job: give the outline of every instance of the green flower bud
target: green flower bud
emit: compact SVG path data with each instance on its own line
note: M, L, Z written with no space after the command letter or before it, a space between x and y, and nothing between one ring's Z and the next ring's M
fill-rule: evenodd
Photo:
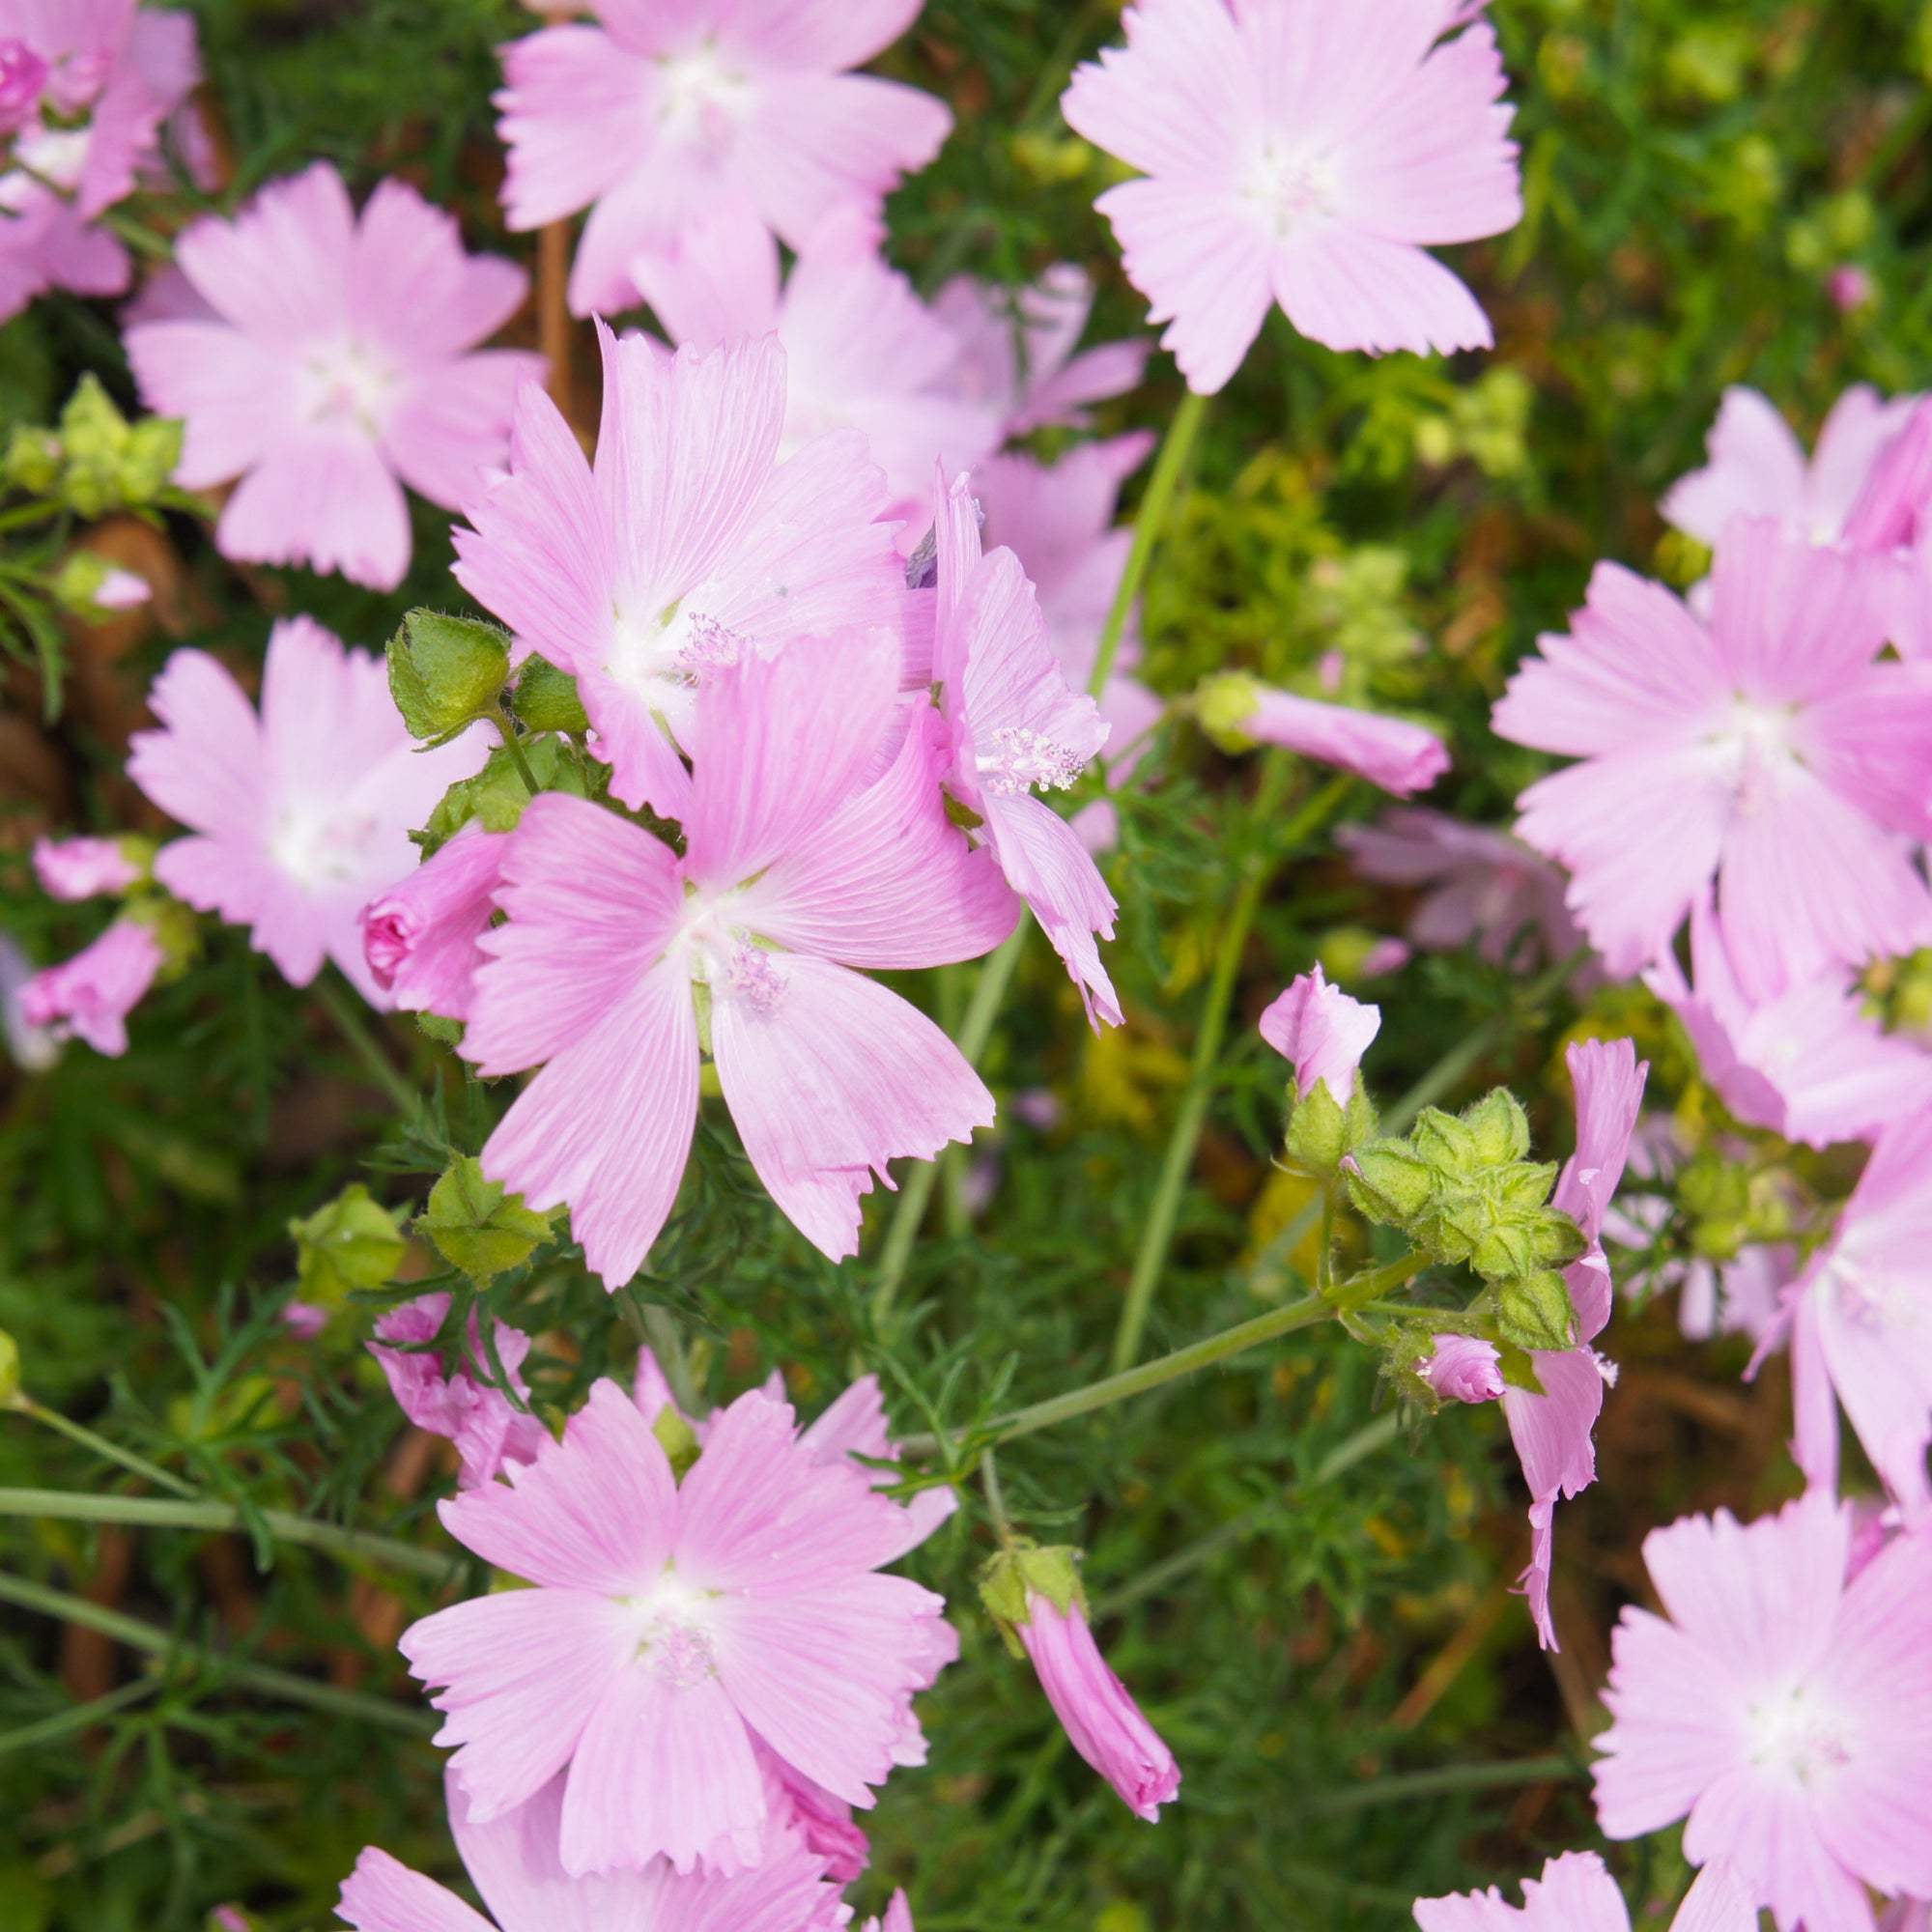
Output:
M1015 1633L1030 1621L1030 1596L1036 1593L1045 1598L1062 1615L1069 1615L1076 1605L1084 1615L1087 1603L1077 1571L1082 1552L1070 1546L1040 1547L1021 1537L994 1555L982 1570L979 1585L981 1602L1015 1656L1025 1655Z
M132 425L121 466L121 481L126 504L144 507L157 500L168 486L181 461L185 428L181 421L158 417L144 417Z
M19 425L14 427L7 444L4 462L5 480L11 488L43 497L53 494L66 457L59 437L49 429Z
M1498 1327L1503 1340L1526 1350L1562 1351L1575 1346L1576 1315L1567 1287L1559 1273L1545 1272L1504 1281L1497 1292Z
M289 1232L297 1244L300 1298L327 1306L338 1305L354 1290L374 1290L388 1283L408 1247L400 1227L401 1215L375 1203L362 1183L352 1183L333 1201L309 1217L289 1222Z
M531 732L559 732L576 735L586 732L590 725L579 694L577 679L541 657L533 656L526 660L518 680L511 706L516 716Z
M482 1283L522 1263L552 1234L552 1213L538 1213L525 1207L522 1195L506 1195L502 1184L486 1179L476 1158L465 1156L449 1168L431 1190L427 1211L414 1222L416 1231L427 1236L448 1263Z
M17 1344L12 1334L0 1328L0 1406L12 1406L18 1401L21 1390L21 1366Z
M1587 1246L1575 1221L1554 1209L1532 1208L1507 1211L1495 1217L1475 1243L1468 1258L1471 1267L1486 1279L1496 1280L1530 1274L1574 1262Z
M1359 1149L1350 1156L1350 1192L1356 1206L1370 1220L1404 1228L1423 1212L1435 1187L1435 1172L1406 1140L1383 1140Z
M1464 1111L1461 1120L1472 1135L1475 1159L1483 1166L1498 1166L1526 1159L1531 1146L1529 1123L1521 1106L1507 1089L1498 1088Z
M1193 694L1192 708L1205 733L1222 750L1235 753L1253 749L1253 743L1241 729L1260 708L1260 684L1244 673L1234 672L1208 677Z
M429 741L444 741L496 708L509 671L510 640L505 631L485 622L418 610L409 612L387 651L387 665L390 692L412 736Z
M675 1479L680 1482L698 1460L701 1452L695 1429L673 1405L668 1403L660 1411L653 1425L653 1433L665 1450Z

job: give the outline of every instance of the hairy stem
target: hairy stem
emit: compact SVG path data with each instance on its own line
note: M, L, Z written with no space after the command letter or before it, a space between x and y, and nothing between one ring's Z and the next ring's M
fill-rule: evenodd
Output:
M519 733L498 697L486 715L497 729L502 743L509 753L528 795L535 797L541 788L522 746Z

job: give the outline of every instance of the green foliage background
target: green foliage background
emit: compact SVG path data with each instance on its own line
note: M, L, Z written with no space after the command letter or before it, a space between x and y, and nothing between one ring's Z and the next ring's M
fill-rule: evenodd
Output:
M908 1882L922 1931L1209 1926L1393 1930L1417 1893L1515 1879L1552 1849L1597 1843L1579 1766L1609 1620L1639 1584L1635 1539L1689 1505L1772 1502L1785 1489L1776 1383L1746 1402L1730 1350L1690 1352L1662 1310L1610 1330L1628 1371L1605 1426L1605 1480L1559 1526L1564 1659L1551 1670L1502 1585L1523 1559L1522 1499L1496 1416L1467 1411L1326 1470L1379 1410L1375 1363L1326 1329L1005 1455L1009 1502L1034 1534L1084 1543L1105 1645L1183 1762L1183 1798L1156 1830L1136 1823L1080 1763L971 1600L987 1530L971 1503L914 1567L953 1601L965 1657L925 1706L933 1763L895 1777L877 1812L867 1909ZM1847 382L1918 387L1932 332L1932 203L1925 153L1932 7L1909 0L1495 0L1520 110L1529 213L1519 232L1462 259L1497 322L1498 354L1447 364L1331 356L1274 320L1209 425L1148 598L1148 676L1169 693L1236 665L1314 692L1318 660L1340 651L1348 697L1436 721L1458 761L1435 804L1497 822L1538 762L1487 734L1487 710L1515 658L1576 605L1600 555L1689 582L1703 560L1663 534L1653 501L1697 456L1722 386L1749 380L1812 428ZM535 1335L538 1395L562 1404L636 1350L627 1312L659 1305L699 1339L714 1398L780 1367L807 1413L863 1369L880 1368L903 1428L960 1421L1099 1374L1188 1054L1206 962L1244 866L1281 864L1246 965L1234 1044L1154 1312L1155 1346L1192 1339L1298 1292L1308 1243L1276 1239L1296 1207L1267 1165L1282 1124L1281 1070L1248 1022L1318 954L1341 975L1406 909L1248 810L1257 772L1176 723L1123 813L1116 966L1131 1025L1095 1044L1043 946L1029 953L988 1065L999 1096L1048 1087L1066 1104L1050 1132L1011 1115L932 1218L907 1285L921 1318L889 1352L867 1320L871 1259L836 1270L806 1250L752 1182L722 1114L707 1119L681 1213L630 1311L554 1257L497 1278L493 1304ZM319 1343L293 1343L276 1317L295 1286L288 1225L360 1177L387 1203L416 1206L451 1149L475 1149L506 1095L463 1091L443 1051L402 1022L384 1036L447 1110L406 1136L319 1006L222 931L196 971L146 1003L122 1062L71 1049L49 1077L11 1079L0 1119L0 1324L19 1340L29 1390L219 1498L325 1516L448 1551L431 1506L450 1476L393 1492L400 1420L362 1347L373 1309L345 1302ZM277 1928L317 1927L365 1842L452 1877L438 1772L391 1638L439 1588L255 1540L13 1519L0 1524L0 1570L102 1599L180 1639L164 1661L99 1652L25 1609L0 1615L0 1932L175 1932L234 1899ZM460 212L472 243L530 255L495 222L494 47L531 22L506 0L196 0L233 196L325 155L360 185L398 170ZM1109 164L1067 137L1055 104L1068 66L1114 33L1115 8L1040 0L937 0L885 69L948 96L960 124L939 163L893 201L894 249L927 290L960 270L1013 283L1063 258L1104 271L1096 340L1140 325L1093 203ZM1385 1022L1367 1072L1387 1101L1480 1034L1451 1097L1513 1080L1553 1156L1568 1131L1558 1048L1567 1030L1637 1031L1666 1105L1688 1077L1653 1012L1614 991L1581 1013L1467 957L1428 957L1376 988ZM110 668L130 693L184 640L258 654L273 610L306 610L352 639L380 644L412 603L451 604L445 520L418 505L416 567L393 599L298 573L232 571L188 519L170 520L185 577L156 628ZM1 832L6 930L43 961L93 936L88 914L37 896L23 859L33 832L129 823L114 731L82 706L43 730L16 675L7 726L60 781L10 781ZM134 405L109 308L55 297L0 333L0 402L10 420L48 420L84 369ZM140 1487L17 1415L0 1423L0 1485L99 1491ZM1614 1853L1638 1915L1661 1912L1682 1873L1667 1844ZM1145 392L1109 411L1109 427L1164 424L1179 389L1160 357ZM328 1709L300 1708L236 1678L238 1662L299 1673ZM67 1718L82 1685L139 1688L85 1729ZM1874 299L1843 314L1826 282L1845 263L1870 270ZM905 990L953 1011L967 982L932 976Z

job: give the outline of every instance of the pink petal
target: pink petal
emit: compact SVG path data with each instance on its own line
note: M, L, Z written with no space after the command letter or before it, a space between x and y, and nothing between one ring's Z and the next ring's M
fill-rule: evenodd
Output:
M1522 1578L1543 1645L1549 1650L1557 1647L1548 1601L1553 1507L1558 1496L1576 1496L1595 1479L1593 1434L1605 1390L1603 1373L1592 1350L1581 1349L1564 1352L1533 1352L1532 1364L1546 1393L1540 1396L1511 1387L1503 1396L1504 1410L1532 1498L1533 1558Z
M176 242L176 260L195 288L228 322L265 345L298 345L345 334L350 321L349 269L355 246L355 213L340 177L330 163L318 161L298 175L270 184L231 221L209 216L189 226Z
M1735 516L1773 517L1795 528L1806 521L1807 467L1804 449L1780 412L1759 392L1737 385L1726 390L1708 441L1709 466L1678 481L1659 506L1666 520L1713 549Z
M128 776L157 807L185 824L202 832L243 824L257 818L266 805L266 779L256 714L231 673L215 658L192 649L174 652L152 687L148 702L163 728L134 734L129 746Z
M1493 347L1493 334L1489 320L1464 283L1434 257L1404 242L1341 227L1315 230L1287 243L1273 265L1273 291L1290 320L1302 334L1338 351L1364 350L1378 354L1402 349L1419 355Z
M154 320L127 329L125 345L145 403L156 413L185 419L184 452L173 478L185 489L200 490L227 482L266 460L283 441L301 431L296 377L292 365L270 346L218 320Z
M1117 905L1087 847L1069 824L1043 802L1032 796L987 800L986 820L1007 883L1025 899L1080 990L1092 1026L1122 1024L1123 1015L1094 939L1112 939Z
M1759 1921L1757 1894L1728 1864L1720 1861L1707 1864L1687 1894L1673 1919L1669 1932L1757 1932Z
M363 209L349 268L347 293L352 323L366 340L381 343L412 368L436 367L461 355L502 327L525 302L529 278L518 265L496 257L467 254L455 217L425 200L409 184L393 179L380 183Z
M275 446L239 484L216 524L216 542L223 554L242 561L283 565L303 564L323 574L338 571L351 581L382 591L393 590L401 582L411 558L412 539L405 496L375 445L356 432L309 429Z
M353 1873L342 1887L336 1914L356 1932L495 1932L495 1927L444 1888L406 1867L382 1850L364 1849Z
M1309 974L1298 977L1264 1012L1258 1025L1264 1040L1294 1065L1299 1098L1308 1099L1318 1082L1325 1085L1334 1100L1345 1109L1350 1101L1361 1058L1380 1029L1380 1009L1373 1004L1366 1005L1328 984L1319 962Z
M911 29L920 13L920 0L742 0L730 13L730 43L749 56L780 68L835 71L865 65Z
M474 1005L474 976L483 959L478 943L491 924L507 835L492 835L471 824L409 876L371 901L361 914L365 956L375 980L404 1010L432 1012L467 1022Z
M514 397L522 385L541 381L545 366L541 357L511 351L485 351L429 369L414 378L395 402L384 430L383 446L385 456L409 486L440 506L454 510L466 505L502 463L507 450Z
M1842 678L1794 724L1794 748L1804 763L1836 794L1884 826L1921 840L1932 836L1932 786L1925 778L1932 765L1932 665L1884 665L1868 667L1857 678Z
M1450 754L1435 732L1402 720L1299 697L1285 692L1263 688L1256 710L1239 725L1243 735L1354 773L1401 798L1430 787L1450 768Z
M494 98L502 114L497 128L509 152L503 194L508 225L514 231L530 231L576 213L611 188L649 150L650 136L638 112L643 64L596 26L573 24L550 27L502 49L508 86Z

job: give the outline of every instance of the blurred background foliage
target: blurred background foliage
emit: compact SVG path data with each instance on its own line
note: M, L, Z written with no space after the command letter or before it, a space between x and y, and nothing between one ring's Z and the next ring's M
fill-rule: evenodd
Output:
M431 1507L453 1478L440 1444L405 1428L363 1348L373 1305L338 1295L321 1338L298 1343L278 1320L298 1265L288 1227L359 1179L390 1207L414 1208L452 1150L475 1149L506 1096L463 1091L448 1056L406 1021L377 1023L384 1051L439 1105L405 1128L329 1013L221 930L197 967L142 1007L125 1061L72 1049L44 1076L0 1068L0 1325L18 1339L27 1391L205 1494L241 1505L255 1536L16 1518L0 1525L0 1582L82 1596L100 1630L11 1604L0 1622L0 1932L174 1932L237 1900L273 1928L317 1927L364 1842L450 1877L436 1753L392 1640L459 1573ZM1183 1761L1183 1799L1157 1830L1139 1825L1085 1769L972 1602L987 1531L971 1505L913 1564L953 1601L966 1654L926 1704L933 1763L895 1777L877 1812L867 1908L909 1882L923 1932L1243 1926L1393 1932L1416 1894L1516 1878L1552 1849L1595 1843L1582 1767L1616 1606L1640 1589L1640 1535L1690 1506L1762 1507L1790 1491L1780 1372L1746 1390L1736 1346L1690 1349L1656 1305L1610 1329L1625 1373L1600 1429L1600 1484L1561 1515L1555 1604L1565 1650L1544 1658L1508 1585L1526 1553L1521 1496L1498 1415L1467 1410L1390 1440L1372 1361L1326 1330L1007 1452L1001 1471L1022 1527L1084 1544L1103 1641ZM1497 323L1498 353L1447 364L1332 356L1275 319L1210 420L1148 596L1146 675L1174 695L1225 667L1435 721L1458 760L1432 804L1496 823L1539 762L1489 736L1487 711L1516 657L1576 606L1600 555L1689 583L1704 561L1656 517L1661 488L1692 466L1725 384L1762 386L1809 433L1846 383L1917 387L1932 345L1932 4L1894 0L1496 0L1525 155L1526 221L1461 261ZM1207 960L1244 867L1274 880L1243 973L1237 1024L1153 1314L1153 1346L1189 1340L1299 1291L1312 1252L1298 1184L1273 1172L1283 1073L1250 1025L1263 1003L1319 955L1343 979L1408 906L1283 830L1321 780L1297 772L1279 814L1250 810L1260 760L1225 757L1178 719L1122 805L1117 968L1131 1024L1095 1041L1043 946L1030 952L988 1060L1005 1124L950 1173L904 1290L918 1318L885 1350L866 1314L877 1237L842 1271L810 1255L752 1184L722 1115L707 1124L678 1219L637 1291L611 1300L555 1253L496 1278L491 1303L534 1335L538 1398L567 1404L608 1364L624 1373L653 1306L675 1314L717 1398L781 1368L805 1413L876 1368L904 1429L1045 1394L1098 1372L1186 1065ZM361 185L399 171L460 213L471 242L534 257L496 223L495 46L531 24L512 0L194 0L230 199L322 154ZM374 646L412 603L453 604L444 520L418 505L416 565L396 596L221 561L191 516L104 523L88 540L156 582L153 610L70 632L67 707L47 723L35 677L11 669L0 718L0 872L6 935L39 962L92 937L87 910L51 907L32 887L25 852L39 831L160 829L119 774L148 677L184 641L256 660L273 614L300 610ZM1141 324L1092 202L1111 165L1067 135L1055 104L1068 68L1117 30L1106 0L937 0L884 67L951 99L960 126L937 164L891 204L895 253L927 292L957 271L1015 284L1061 259L1102 272L1095 340ZM1505 1079L1526 1098L1548 1154L1567 1147L1566 1035L1635 1030L1662 1105L1697 1100L1659 1014L1630 990L1543 997L1473 957L1432 955L1369 988L1385 1019L1366 1070L1384 1103L1433 1074L1458 1103ZM0 332L0 403L9 423L51 421L84 371L134 408L111 308L55 296ZM0 1486L161 1493L20 1413L0 1420ZM388 1533L450 1562L416 1578L273 1541L269 1507ZM1668 1842L1613 1852L1640 1920L1661 1925L1683 1871ZM1108 410L1106 428L1163 424L1179 389L1160 357L1145 392ZM134 206L158 235L196 211L187 190ZM906 990L954 1013L971 978L932 976ZM594 421L587 339L577 339L577 415ZM1370 817L1378 800L1356 785L1338 815Z

